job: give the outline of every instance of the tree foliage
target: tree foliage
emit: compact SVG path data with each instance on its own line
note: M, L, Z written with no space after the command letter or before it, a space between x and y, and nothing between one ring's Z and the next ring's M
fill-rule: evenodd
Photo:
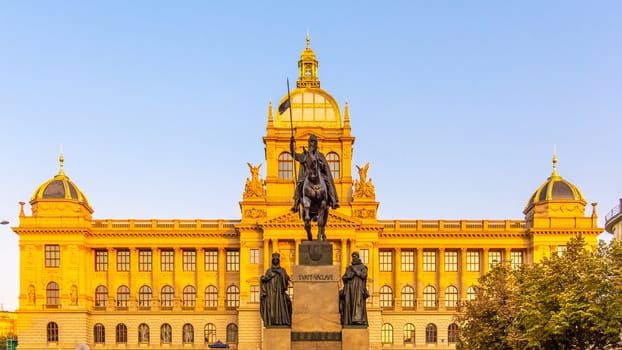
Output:
M457 349L464 349L622 349L620 334L622 329L622 247L619 242L607 246L602 244L594 251L587 248L584 240L579 237L569 241L563 254L555 254L533 265L511 270L504 266L497 267L481 278L476 299L467 303L459 319L461 330Z

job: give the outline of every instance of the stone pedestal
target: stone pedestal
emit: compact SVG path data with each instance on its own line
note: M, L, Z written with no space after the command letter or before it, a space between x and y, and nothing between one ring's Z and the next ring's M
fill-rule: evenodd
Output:
M291 350L291 328L284 326L282 327L272 327L264 329L264 336L263 347L264 349L285 350Z
M342 345L341 350L354 350L369 349L369 331L367 327L346 326L342 330Z
M329 242L321 241L302 242L300 249L300 265L294 266L292 278L294 289L291 342L292 342L291 350L328 350L341 349L341 329L338 299L338 293L340 274L338 266L332 265L332 247Z

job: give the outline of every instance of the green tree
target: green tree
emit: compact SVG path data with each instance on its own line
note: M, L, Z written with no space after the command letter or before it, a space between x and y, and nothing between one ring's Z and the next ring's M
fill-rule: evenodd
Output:
M531 266L526 266L514 271L501 267L492 271L481 279L478 300L468 303L461 318L462 331L457 346L462 349L621 349L620 334L622 327L622 247L618 242L608 246L601 244L596 251L589 249L582 237L570 239L563 253L553 255ZM492 347L485 342L492 338L500 344Z
M500 265L481 278L477 287L475 299L467 302L462 315L458 317L460 332L457 349L482 349L503 350L512 349L508 333L515 314L515 303L517 299L515 282L511 271Z
M607 247L601 244L596 252L586 248L586 242L580 237L569 241L563 254L554 254L535 265L526 267L517 273L518 285L520 292L517 304L516 318L512 325L511 333L520 341L515 348L540 349L616 349L620 340L620 327L622 319L622 309L620 309L620 285L616 286L620 279L619 258L619 248L617 244Z

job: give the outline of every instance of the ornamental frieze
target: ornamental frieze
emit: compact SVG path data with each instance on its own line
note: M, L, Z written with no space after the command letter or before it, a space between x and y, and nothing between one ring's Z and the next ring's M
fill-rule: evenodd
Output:
M353 211L353 216L361 218L374 218L375 216L375 210L371 209L361 208L362 209L357 209Z
M246 209L244 213L244 217L249 218L259 218L264 217L268 214L267 213L265 209L260 209L252 208L250 209Z

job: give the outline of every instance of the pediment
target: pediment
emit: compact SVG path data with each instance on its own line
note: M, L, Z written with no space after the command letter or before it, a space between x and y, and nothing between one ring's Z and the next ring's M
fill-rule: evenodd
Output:
M261 226L273 227L280 226L288 226L292 227L303 226L303 220L298 213L294 213L288 210L263 220L258 223ZM361 221L359 219L345 215L337 211L330 210L327 222L327 227L356 227L361 225Z

